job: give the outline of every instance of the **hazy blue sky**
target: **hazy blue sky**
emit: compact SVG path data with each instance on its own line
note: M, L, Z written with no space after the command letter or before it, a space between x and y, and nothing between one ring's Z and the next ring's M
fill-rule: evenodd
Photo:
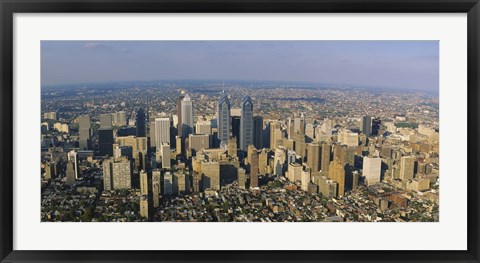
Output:
M434 41L41 41L41 85L69 84L91 82L135 80L190 79L284 80L289 81L302 81L365 86L392 87L438 91L439 79L439 41Z

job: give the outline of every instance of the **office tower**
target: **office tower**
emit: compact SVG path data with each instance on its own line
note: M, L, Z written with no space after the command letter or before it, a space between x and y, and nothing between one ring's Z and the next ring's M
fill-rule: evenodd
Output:
M193 192L197 193L198 192L202 191L202 185L201 187L202 182L201 181L201 177L202 175L194 171L192 174L192 182Z
M325 173L323 174L327 176L328 172L331 159L331 145L327 143L323 143L321 146L321 171Z
M250 175L250 188L260 187L259 186L259 176L257 175Z
M380 134L381 130L381 120L378 118L374 118L372 121L372 127L371 134L376 136L377 135L382 135Z
M149 129L150 145L150 147L156 147L156 125L155 121L151 122L150 121Z
M319 186L319 190L322 195L326 197L336 197L337 195L338 183L333 180L329 180L326 176L322 176L320 177Z
M162 143L160 149L162 161L162 168L165 169L170 169L171 167L171 154L170 145L167 143Z
M296 163L297 161L297 156L295 151L288 149L287 152L287 164L292 163Z
M325 119L322 125L320 127L320 132L327 135L332 135L332 129L334 128L334 124L332 119L327 119L329 118Z
M282 139L281 126L279 122L271 122L270 125L270 148L272 149L276 149L279 145L278 141Z
M212 135L212 128L211 121L203 120L205 121L198 121L195 125L195 133L197 134Z
M113 186L113 182L112 159L105 159L102 165L103 165L103 177L104 187L104 191L110 191L114 189Z
M268 159L268 153L266 149L262 149L262 150L259 154L259 173L264 175L267 173Z
M54 179L56 177L55 172L55 163L53 162L46 162L44 165L45 172L44 175L44 179L47 180Z
M372 130L372 124L371 117L369 116L365 116L362 118L361 125L361 132L365 134L368 137L370 137Z
M125 126L126 124L126 113L124 111L120 111L112 114L113 120L114 125L117 126Z
M287 175L287 179L293 182L298 181L296 180L300 181L301 179L303 168L301 164L295 163L289 163L288 166Z
M367 185L373 185L371 184L379 183L381 178L381 158L376 158L364 157L363 160L363 175L364 175L366 179Z
M359 137L358 133L355 133L349 130L345 129L344 129L340 131L338 135L338 142L339 142L348 146L358 146Z
M124 136L120 137L116 137L116 141L120 146L130 146L132 149L132 153L133 159L135 163L135 169L138 171L144 168L148 149L148 141L147 137Z
M287 120L287 135L289 139L293 139L293 134L295 133L294 126L294 119L292 117L288 117Z
M44 115L44 119L57 120L57 113L55 112L45 112Z
M330 163L329 172L329 179L334 180L338 185L338 187L337 192L338 196L344 196L345 192L346 176L345 170L342 164L336 160L335 160Z
M162 143L170 143L170 119L168 118L156 118L155 121L155 136L156 148L160 150Z
M178 124L177 128L179 137L180 136L182 136L182 102L185 96L185 92L183 91L181 91L180 95L177 101L177 108Z
M203 160L201 164L201 168L203 176L202 175L203 188L206 189L212 189L219 190L220 188L220 165L218 161L212 160L211 161Z
M146 137L146 117L143 108L141 108L137 111L136 116L136 126L137 130L136 133L137 137Z
M219 99L217 107L217 120L218 134L217 134L219 142L224 142L226 143L229 138L230 132L230 110L231 106L225 91L223 91Z
M250 97L246 96L243 100L241 105L241 109L240 132L240 150L245 151L247 150L248 145L254 144L253 137L253 104Z
M171 172L170 171L166 171L164 175L164 188L163 195L172 195L173 193L173 176Z
M254 116L253 119L254 126L253 129L254 129L253 136L254 136L253 141L253 145L258 149L262 149L263 147L263 140L262 136L263 128L263 117L259 116Z
M159 207L159 198L161 191L161 174L160 170L156 169L152 171L152 189L153 203L153 207L155 208Z
M147 218L149 217L148 206L148 196L141 196L140 201L140 217Z
M294 140L285 138L284 137L282 141L282 145L283 145L285 149L292 150L294 149Z
M308 191L308 187L311 181L311 176L310 171L301 171L301 189L304 191Z
M305 134L307 137L309 141L313 141L314 137L315 139L314 132L314 128L313 124L309 123L305 125Z
M306 150L307 144L305 142L301 141L294 141L294 151L296 152L297 156L299 156L302 160L305 159L306 155Z
M319 144L317 143L311 143L307 144L307 165L311 168L312 172L316 173L317 172L320 170L320 152L321 148Z
M228 151L227 152L229 156L237 156L237 141L235 137L231 137L228 139L228 143L227 147Z
M91 148L91 128L90 117L87 115L83 115L79 117L79 146L80 150L90 150Z
M415 158L416 157L410 156L403 156L402 158L401 156L400 171L400 179L403 180L409 180L414 178Z
M101 114L99 118L100 120L100 128L112 128L112 115L110 114Z
M188 177L187 176L184 172L180 171L176 171L178 172L174 172L173 177L173 193L176 194L184 195L184 194L188 193L189 185Z
M246 172L244 168L239 167L237 172L238 180L238 184L240 189L246 189Z
M305 122L303 114L303 112L300 117L298 117L294 118L294 130L293 132L294 134L297 133L304 135L305 133Z
M78 179L79 175L78 169L78 165L77 152L76 152L73 150L71 150L71 151L67 153L67 161L69 161L73 163L73 170L74 174L73 175L75 179Z
M68 124L64 123L57 122L56 124L55 122L53 128L60 132L69 133L69 128Z
M248 157L248 162L249 172L250 176L255 176L259 174L259 156L257 151L255 148L255 150L251 152L251 153Z
M188 135L193 133L194 121L194 111L193 102L191 99L189 94L187 93L183 99L181 103L181 123L180 121L181 128L182 134L181 132L182 139L187 139Z
M189 140L189 148L192 152L192 155L196 155L196 152L200 151L202 149L206 149L210 148L209 145L209 135L203 134L191 134L188 136Z
M66 174L66 184L70 186L74 184L76 179L75 173L75 169L76 165L74 161L73 160L69 160L67 161Z
M146 171L142 170L141 172L140 170L140 187L141 195L148 195L148 175Z
M359 172L357 171L353 171L352 176L352 190L353 190L358 187L359 181Z
M182 144L182 140L181 136L176 136L176 146L175 151L176 149L176 155L178 155L182 154L183 145Z
M99 154L102 156L113 156L113 148L114 140L113 133L113 129L110 125L110 127L100 127L98 130L99 150Z
M112 163L113 185L113 189L131 189L131 180L133 172L131 168L131 163L128 159L124 158L119 160Z
M232 137L236 139L237 148L238 147L240 147L240 129L241 117L239 116L232 116Z
M286 155L285 150L283 147L280 147L275 149L274 161L273 166L273 174L277 176L283 176L284 174L284 167L286 159Z

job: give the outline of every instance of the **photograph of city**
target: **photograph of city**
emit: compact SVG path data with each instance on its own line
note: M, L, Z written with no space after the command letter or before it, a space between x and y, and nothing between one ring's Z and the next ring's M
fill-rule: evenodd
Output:
M158 41L55 41L41 41L41 153L40 168L41 190L41 222L439 222L439 41L331 41L316 40Z

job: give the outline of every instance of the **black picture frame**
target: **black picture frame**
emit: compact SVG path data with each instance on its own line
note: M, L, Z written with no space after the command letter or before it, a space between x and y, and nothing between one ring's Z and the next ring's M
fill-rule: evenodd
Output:
M479 160L478 150L480 146L478 138L479 131L479 114L480 108L479 85L480 5L478 0L320 0L233 0L229 1L209 0L145 0L141 1L127 0L116 1L106 0L77 0L69 1L47 0L0 0L1 18L1 65L0 78L2 82L1 92L0 167L0 195L1 199L0 212L0 262L173 262L321 262L369 262L374 261L419 262L479 262L479 192L480 187L476 165ZM468 20L468 168L468 249L464 251L375 251L374 249L367 251L234 251L216 251L212 243L212 251L21 251L13 250L13 151L13 137L15 133L13 126L13 17L14 13L78 13L121 13L130 12L141 13L145 12L214 13L342 13L439 13L468 13ZM255 241L261 246L261 241Z

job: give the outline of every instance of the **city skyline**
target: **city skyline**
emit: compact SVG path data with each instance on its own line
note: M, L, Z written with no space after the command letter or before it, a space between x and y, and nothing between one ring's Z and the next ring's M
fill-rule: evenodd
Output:
M127 81L206 80L288 81L293 82L321 83L333 85L359 86L392 89L406 89L438 92L439 74L438 66L439 52L439 41L434 41L42 41L41 64L42 86L52 86L85 83Z

